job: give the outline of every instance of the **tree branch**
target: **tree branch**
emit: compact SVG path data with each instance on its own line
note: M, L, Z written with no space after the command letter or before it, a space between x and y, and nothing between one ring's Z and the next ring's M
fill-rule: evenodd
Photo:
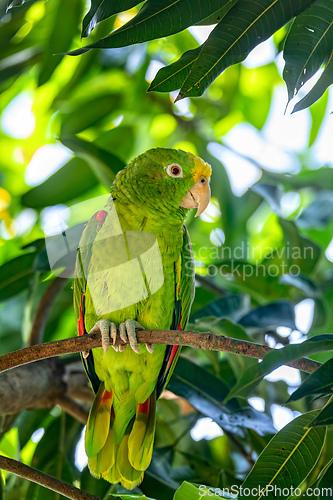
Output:
M79 404L76 401L65 395L59 395L55 403L62 407L65 411L76 419L84 425L87 423L88 415L88 411L87 411Z
M137 330L137 338L139 343L146 343L190 346L196 348L219 351L230 352L254 358L261 359L269 352L275 349L263 345L241 340L238 340L208 332L165 330ZM83 336L65 339L37 345L6 354L0 357L0 372L38 360L56 356L89 350L101 346L101 337L100 333L94 333ZM314 372L322 364L306 358L302 358L287 365L301 370L310 373ZM118 338L115 345L124 345L125 343Z
M0 374L0 415L9 415L16 414L25 409L51 408L57 404L79 421L85 425L88 413L75 399L86 402L90 404L93 399L93 394L88 382L86 375L80 362L73 363L70 365L64 365L58 357L57 358L40 360L32 364L19 366L12 370Z
M20 477L38 484L50 490L58 493L72 500L100 500L99 498L51 476L15 460L0 455L0 468L9 472L11 472Z

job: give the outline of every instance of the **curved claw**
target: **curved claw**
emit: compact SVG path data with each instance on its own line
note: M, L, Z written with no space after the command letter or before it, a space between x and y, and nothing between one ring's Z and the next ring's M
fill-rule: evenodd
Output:
M125 342L129 342L131 347L136 353L140 353L140 351L135 330L137 328L143 329L142 325L136 321L131 319L129 319L119 325L120 338ZM120 346L125 348L127 346Z
M112 346L116 352L118 349L118 347L114 345L116 340L117 330L115 324L106 319L102 319L97 322L90 331L89 333L95 333L100 332L102 337L102 346L105 354L107 352L110 345L110 335L111 335L113 342Z

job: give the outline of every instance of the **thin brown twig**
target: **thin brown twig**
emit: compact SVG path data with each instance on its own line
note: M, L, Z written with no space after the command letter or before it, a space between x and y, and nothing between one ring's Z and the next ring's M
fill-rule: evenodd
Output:
M68 280L60 276L54 279L49 287L48 287L41 300L36 311L31 329L30 335L28 341L28 347L41 343L43 339L44 331L47 320L50 312L55 300L58 295L63 289L67 283Z
M71 398L65 395L61 395L55 400L55 404L57 404L73 417L80 422L85 425L87 422L88 416L88 412L84 409L82 405L81 405Z
M254 358L261 359L269 352L275 350L270 347L255 343L231 338L206 332L169 330L137 330L137 338L139 343L145 343L175 345L181 345L210 350L229 352ZM37 345L0 356L0 372L28 363L38 360L61 355L85 351L101 346L101 337L100 333L93 333L82 336L70 338ZM322 364L307 358L300 358L299 360L288 363L287 365L301 370L308 373L312 373ZM123 345L126 343L117 338L116 345Z
M0 455L0 469L2 469L11 472L20 477L38 484L50 490L58 493L72 500L101 500L97 497L79 489L54 477L37 470L18 461Z

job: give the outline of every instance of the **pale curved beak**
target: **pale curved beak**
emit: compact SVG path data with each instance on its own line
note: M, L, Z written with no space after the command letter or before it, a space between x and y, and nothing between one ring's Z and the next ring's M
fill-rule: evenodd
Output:
M205 176L201 176L194 186L187 192L185 197L181 202L180 206L184 208L197 208L196 212L195 217L197 217L204 212L209 203L211 194L209 182Z

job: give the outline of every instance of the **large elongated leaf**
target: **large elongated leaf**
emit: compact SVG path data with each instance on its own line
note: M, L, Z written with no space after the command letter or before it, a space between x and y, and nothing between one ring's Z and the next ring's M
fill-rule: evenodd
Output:
M218 10L206 18L203 19L196 23L198 25L213 25L219 23L222 19L232 7L236 4L238 0L228 0L223 7Z
M311 204L306 207L299 217L296 222L299 227L306 230L310 228L319 228L325 226L333 217L333 191L329 190L322 190L320 194Z
M316 417L311 423L310 425L313 426L318 426L329 425L333 424L333 401L330 401L320 412Z
M273 487L280 488L278 498L283 499L288 498L291 487L298 488L314 467L317 462L322 450L324 444L326 433L326 427L316 428L309 428L307 427L318 412L310 412L298 417L287 425L275 435L260 455L253 468L245 480L242 486L244 493L239 495L238 500L266 498L270 500L276 498ZM251 495L245 496L246 489L253 492ZM264 490L255 495L258 490L258 484Z
M268 184L263 182L258 182L251 187L251 190L260 195L269 205L272 211L276 213L277 215L282 216L281 207L281 199L283 195L283 191L279 185Z
M87 163L80 158L73 158L42 183L30 190L22 196L22 202L25 206L37 209L66 202L82 194L89 189L95 186L98 182ZM78 178L81 182L76 182Z
M87 37L95 27L97 23L106 19L116 13L130 9L140 3L141 0L118 0L114 1L104 0L91 0L91 6L89 11L86 15L83 20L82 27L82 37Z
M258 327L265 328L275 326L285 326L296 330L294 308L291 302L287 301L280 301L261 306L251 311L242 317L239 321L240 324L246 327Z
M281 349L277 349L267 354L264 358L262 362L251 366L242 374L235 385L231 390L225 402L236 396L247 396L257 385L263 378L266 375L278 367L282 365L304 356L308 356L319 352L330 351L333 347L333 334L327 334L314 337L300 344L289 345Z
M192 484L186 481L184 481L174 495L173 500L202 500L205 496L219 498L217 499L233 500L234 498L233 496L226 493L222 494L221 489L216 488L216 496L214 493L215 489L211 487L207 487L203 485Z
M147 0L137 15L126 24L103 39L71 52L70 55L78 55L83 53L92 48L111 48L122 47L170 35L178 32L192 25L209 16L231 1L232 0L212 0L209 2L203 2L200 0L171 0Z
M33 273L33 264L37 254L37 251L25 254L11 260L0 266L0 301L6 300L16 295L28 287Z
M240 317L244 315L249 309L250 305L250 300L247 295L233 294L228 296L219 298L211 302L191 315L191 322L201 318L209 316L214 316L218 318L227 317L236 320Z
M253 3L246 0L241 0L233 7L216 27L203 45L202 49L182 87L178 98L202 95L207 88L217 76L229 66L243 61L252 49L267 38L310 4L310 0L302 0L295 2L288 0L259 0Z
M293 392L288 401L294 401L308 395L327 394L333 394L333 358L331 358L317 370L306 378L305 380L297 390Z
M76 137L71 137L69 138L61 138L62 143L78 155L88 162L96 176L106 187L110 188L111 185L118 171L122 170L126 165L117 157L111 153L99 147L92 143Z
M333 50L322 74L314 86L305 97L298 102L294 107L292 112L294 112L305 109L313 104L323 95L326 90L333 82Z
M300 235L298 228L298 225L301 226L301 222L297 219L297 225L293 221L287 220L280 218L279 223L281 226L284 234L285 250L283 256L289 266L289 272L296 275L301 272L308 275L315 267L320 257L321 249L316 243Z
M170 65L160 69L151 83L148 91L170 92L180 88L183 84L201 50L201 46L197 48L186 52L175 62Z
M283 73L283 77L286 83L288 91L288 100L292 99L306 81L313 76L320 67L324 63L328 60L332 52L333 40L333 4L331 0L318 0L296 17L286 40L284 50L285 68Z
M69 9L67 0L58 0L55 5L55 11L53 16L54 20L50 33L48 33L46 47L43 53L39 77L39 85L42 85L47 82L58 65L64 56L59 54L70 49L71 43L74 36L77 32L77 27L80 19L82 2L79 0L72 0Z
M204 415L210 417L221 427L239 435L243 435L242 429L249 428L254 430L261 435L273 433L274 431L271 420L266 414L256 411L250 408L237 409L237 405L232 402L226 407L222 405L222 401L229 389L223 381L204 369L186 359L181 357L177 363L173 374L167 388L176 394L185 398L199 411Z

